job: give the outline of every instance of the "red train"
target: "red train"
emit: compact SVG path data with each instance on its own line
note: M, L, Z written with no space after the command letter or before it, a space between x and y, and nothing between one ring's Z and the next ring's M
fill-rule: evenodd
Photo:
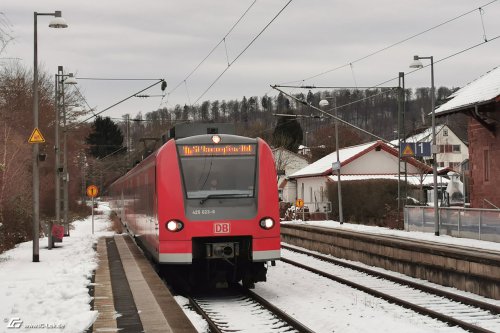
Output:
M256 281L266 281L267 265L280 258L280 239L278 193L273 155L268 145L260 138L255 139L227 134L205 134L171 139L158 150L112 184L109 189L112 206L128 230L149 255L164 268L185 272L192 284L203 282L218 286L233 282L242 281L245 286L252 287ZM218 132L213 128L208 128L208 132Z

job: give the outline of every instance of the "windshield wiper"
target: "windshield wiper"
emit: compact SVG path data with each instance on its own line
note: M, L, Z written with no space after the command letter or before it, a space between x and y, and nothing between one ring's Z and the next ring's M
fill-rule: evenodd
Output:
M200 200L200 204L204 204L208 199L215 198L247 198L252 196L248 194L236 194L226 193L224 194L210 194Z

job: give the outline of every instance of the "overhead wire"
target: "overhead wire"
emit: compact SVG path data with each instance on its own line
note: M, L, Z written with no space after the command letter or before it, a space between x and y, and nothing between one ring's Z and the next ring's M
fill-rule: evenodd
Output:
M438 24L401 40L368 54L355 60L339 66L332 69L321 72L303 79L294 80L281 83L282 85L287 84L304 81L310 80L338 70L348 66L352 66L352 64L359 62L391 48L415 38L449 23L475 12L477 10L483 10L482 8L486 7L498 0L492 0L492 1L452 18Z
M83 94L82 94L80 90L77 86L78 85L73 85L76 90L87 106L89 110L90 110L93 115L95 115L94 109L90 106L87 100Z
M288 6L292 1L293 0L289 0L278 12L254 38L247 45L235 58L222 72L209 86L195 101L194 104L196 104L213 86L226 72L239 58L260 36L276 19Z
M500 38L500 34L488 40L478 43L466 48L440 59L434 61L434 65L441 62L458 55L463 53L480 46ZM417 68L408 72L405 72L405 76L406 76L410 75L427 67L432 66L429 64L427 64L420 68ZM398 77L393 77L378 84L373 86L373 88L376 88L382 85L386 84L390 82L398 79Z
M73 127L80 124L85 122L112 108L118 105L131 98L136 96L136 95L141 93L164 81L163 79L158 79L158 81L135 93L123 99L104 109L103 110L96 113L95 112L93 116L86 118L86 119L79 122L75 122L75 123L69 126L69 127Z
M255 4L257 0L254 0L251 4L239 18L224 36L212 49L194 69L180 82L170 91L168 92L170 93L174 92L180 86L188 80L191 75L195 73L198 69L212 54L224 41L225 44L225 40L228 36L235 28L246 15L254 5ZM227 54L227 50L226 48L226 52Z
M271 86L275 89L279 91L283 94L293 99L297 102L307 106L321 113L325 114L338 121L344 124L362 132L366 134L390 144L389 141L375 134L363 129L344 120L343 119L333 115L330 113L312 105L312 104L308 103L304 100L301 100L296 97L292 95L287 93L275 86ZM375 97L382 94L388 93L388 91L383 92L361 99L364 100ZM361 100L353 102L352 102L342 106L350 105L362 101ZM328 111L334 110L340 108L336 106Z
M278 87L291 87L291 86L281 85L271 85L271 88L279 91L285 95L293 99L297 102L310 107L315 110L328 115L333 118L349 126L361 131L366 134L384 141L384 142L389 143L387 140L356 126L333 115L327 111L332 111L352 105L390 92L398 87L381 87L381 86L399 78L400 77L394 77L373 86L364 89L373 89L388 88L388 90L382 91L379 93L360 99L351 102L343 105L338 105L326 111L320 109L305 101L306 100L301 100L289 93L283 91ZM442 58L433 62L436 64L480 46L500 38L500 34L490 39L483 41ZM418 71L430 66L430 63L420 68L417 68L406 73L405 76L410 75ZM305 86L303 87L298 87L305 89L318 88L313 86ZM299 88L296 86L292 86L293 88ZM332 87L335 88L343 88L341 87ZM352 88L351 86L346 88Z

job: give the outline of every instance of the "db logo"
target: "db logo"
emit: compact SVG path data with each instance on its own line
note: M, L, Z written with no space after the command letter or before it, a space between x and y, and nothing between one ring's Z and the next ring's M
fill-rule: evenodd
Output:
M230 224L228 223L215 223L214 226L214 233L217 234L226 234L230 233Z

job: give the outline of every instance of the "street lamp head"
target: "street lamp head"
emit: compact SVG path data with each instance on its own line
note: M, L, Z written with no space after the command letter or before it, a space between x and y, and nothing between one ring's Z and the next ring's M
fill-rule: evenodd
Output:
M414 60L410 65L409 67L412 68L423 68L422 62L418 59L421 59L417 56L414 56Z
M54 28L67 28L68 26L66 22L62 16L61 11L55 11L54 18L50 21L49 26L49 27Z
M65 81L64 79L64 84L71 85L76 85L77 83L77 81L74 76L73 73L69 73L68 76L68 77Z
M320 107L324 107L329 105L329 102L325 99L324 99L320 101L319 104Z

